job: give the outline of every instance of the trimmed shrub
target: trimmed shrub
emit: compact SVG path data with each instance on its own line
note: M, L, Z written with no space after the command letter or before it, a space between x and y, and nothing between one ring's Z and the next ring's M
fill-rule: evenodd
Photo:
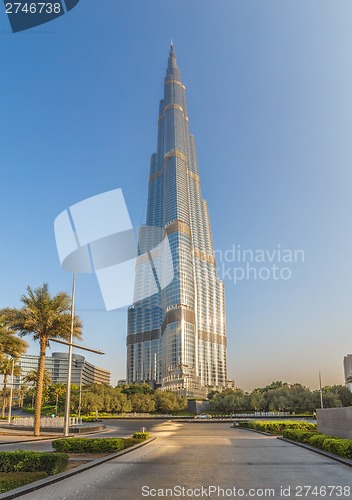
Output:
M50 475L65 471L68 464L68 455L52 453L17 450L19 451L7 452L0 452L0 472L8 473L9 472L31 472L42 471Z
M250 428L252 429L275 434L282 434L284 430L290 429L294 429L308 431L316 431L316 425L305 421L288 421L290 420L282 421L255 421L239 422L240 427Z
M236 421L237 424L238 422L238 427L241 428L250 428L249 423L248 421Z
M56 440L52 442L52 446L56 452L80 453L109 453L116 452L121 450L125 448L125 443L123 438L71 438L67 439L62 439Z
M320 448L322 449L324 441L330 437L324 434L316 433L309 438L308 444L314 447Z
M138 444L144 441L144 439L142 440L137 438L133 438L134 437L130 438L125 438L125 448L127 448L136 445L134 444Z
M283 437L304 443L308 443L312 436L312 435L316 435L316 431L308 431L292 429L288 429L284 431L283 432Z
M0 473L0 494L1 494L15 488L17 488L30 483L47 477L47 472L38 471L36 472L14 472Z
M133 434L132 438L140 439L141 440L145 440L149 439L150 435L148 432L137 432Z
M352 459L352 440L348 439L342 439L334 437L319 433L301 431L297 430L287 430L282 434L285 438L300 442L305 443L317 448L324 450L342 457L348 458Z
M352 440L348 439L328 438L323 442L322 449L329 452L346 458L352 458Z

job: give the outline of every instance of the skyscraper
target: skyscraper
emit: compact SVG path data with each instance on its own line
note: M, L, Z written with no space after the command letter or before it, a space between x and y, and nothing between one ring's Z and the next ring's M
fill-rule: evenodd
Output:
M157 152L151 156L146 224L139 233L139 254L151 256L152 242L158 230L166 233L171 248L173 280L166 288L150 289L150 295L147 299L146 288L152 286L142 258L136 269L136 287L135 302L128 312L127 358L127 383L144 383L190 397L203 397L211 390L225 388L227 379L226 358L226 336L224 286L217 275L207 203L202 197L196 150L194 137L190 134L185 91L172 42L164 85L164 96L159 108ZM160 255L154 255L153 272L156 279L161 269L169 268ZM138 294L138 289L143 289L143 294Z

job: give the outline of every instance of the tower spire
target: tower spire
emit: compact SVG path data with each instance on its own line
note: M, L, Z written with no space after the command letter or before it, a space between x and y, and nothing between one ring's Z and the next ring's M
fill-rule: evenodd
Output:
M167 74L169 75L175 72L175 70L178 71L178 68L176 58L176 53L174 49L174 46L172 38L171 37L170 43L170 47L168 63L168 67Z

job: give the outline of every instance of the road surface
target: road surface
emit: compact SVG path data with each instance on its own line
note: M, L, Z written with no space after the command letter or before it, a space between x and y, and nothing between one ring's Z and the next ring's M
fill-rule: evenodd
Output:
M21 497L27 500L66 500L70 499L85 500L137 500L145 498L200 498L204 499L223 498L289 498L294 499L351 498L352 480L352 468L302 448L280 440L241 429L231 429L228 423L190 423L164 422L156 425L153 432L157 439L148 445L80 474Z

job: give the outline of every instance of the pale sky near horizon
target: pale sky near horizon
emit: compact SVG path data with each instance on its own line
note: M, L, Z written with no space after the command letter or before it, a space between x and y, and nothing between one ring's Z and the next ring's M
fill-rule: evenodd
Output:
M53 294L63 289L70 293L71 276L60 268L52 227L56 216L71 205L89 197L116 188L122 188L134 227L144 223L150 156L156 149L158 105L162 95L170 38L174 43L183 81L186 86L191 131L196 138L203 196L208 202L220 277L224 278L227 304L228 376L246 391L279 380L317 388L320 369L324 385L343 384L343 356L352 352L351 317L352 250L351 209L352 34L351 30L352 6L350 1L306 0L140 0L81 0L78 6L58 20L26 32L12 34L5 13L0 10L1 106L0 131L1 198L0 307L16 306L27 285L38 286L47 281ZM85 344L108 352L104 357L87 354L87 360L112 371L112 383L125 376L126 311L106 312L94 275L82 275L77 278L77 311L83 319ZM257 259L244 258L243 250L250 250ZM38 353L38 345L31 344L30 354ZM297 263L289 260L299 250Z

